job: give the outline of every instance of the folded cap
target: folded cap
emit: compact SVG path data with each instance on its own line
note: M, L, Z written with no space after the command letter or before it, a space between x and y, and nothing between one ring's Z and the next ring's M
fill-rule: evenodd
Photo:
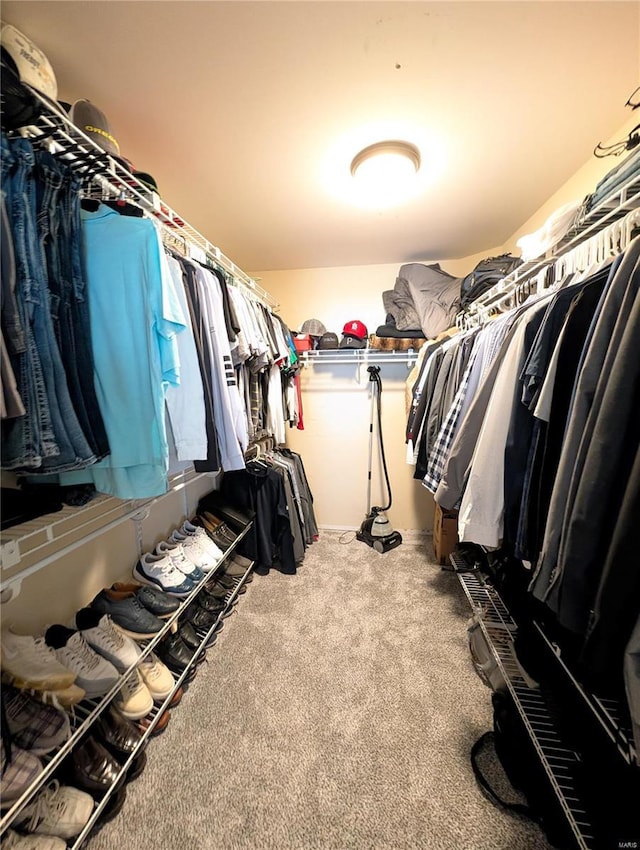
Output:
M301 327L299 333L319 337L326 333L326 328L320 320L316 319L309 319L304 322Z
M103 112L89 101L85 99L81 99L74 102L71 108L70 115L71 121L86 135L100 147L108 153L114 156L119 156L120 148L107 119Z

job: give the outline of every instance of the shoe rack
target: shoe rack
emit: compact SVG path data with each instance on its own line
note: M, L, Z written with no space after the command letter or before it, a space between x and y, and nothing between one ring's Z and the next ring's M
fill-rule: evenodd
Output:
M637 758L627 714L621 702L614 699L601 699L585 690L578 682L565 662L561 652L549 639L540 623L533 622L536 664L545 677L540 682L534 681L520 664L514 646L519 629L501 595L477 564L471 565L460 552L454 551L449 558L472 610L478 613L481 628L498 665L567 822L567 843L560 846L574 850L602 850L615 846L609 842L616 829L624 832L623 820L633 809L622 798L631 800L638 789ZM593 778L585 769L585 752L579 745L586 733L589 747L601 755L598 782L621 790L608 792L618 797L620 818L599 799L594 799Z
M213 579L234 552L237 546L252 527L249 522L225 552L218 563L193 589L187 598L181 600L180 606L165 622L163 629L151 639L136 642L142 651L139 659L121 675L116 685L101 698L93 700L85 699L70 711L71 736L61 747L45 756L40 757L45 769L17 801L9 809L3 810L0 822L0 838L5 834L24 807L30 803L41 788L53 777L56 770L97 720L119 691L125 679L167 634L177 629L178 622L188 605L195 600L202 588ZM162 702L156 704L146 718L147 724L138 745L121 765L121 769L110 788L96 804L91 817L80 834L67 845L74 850L81 847L100 823L102 815L108 807L112 797L123 785L126 772L146 745L179 689L187 686L193 677L196 666L203 660L208 645L226 617L232 612L239 595L253 568L252 561L242 576L233 580L233 586L229 588L223 600L223 607L210 627L206 629L192 626L201 642L189 662L180 673L171 671L174 681L173 689Z

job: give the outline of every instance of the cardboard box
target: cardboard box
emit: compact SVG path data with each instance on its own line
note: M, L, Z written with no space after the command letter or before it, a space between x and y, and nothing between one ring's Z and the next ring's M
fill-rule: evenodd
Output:
M458 511L442 509L436 502L435 508L433 530L433 544L436 561L441 565L445 565L449 563L449 556L456 546L458 542Z

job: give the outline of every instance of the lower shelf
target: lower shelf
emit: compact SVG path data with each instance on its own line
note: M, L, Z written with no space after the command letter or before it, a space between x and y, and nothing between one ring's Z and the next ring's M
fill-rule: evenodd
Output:
M580 760L577 754L565 744L548 697L541 689L531 686L519 665L513 649L513 641L517 632L517 625L511 617L499 594L492 585L486 583L479 571L468 571L466 562L455 552L449 557L472 609L482 611L481 626L494 654L526 728L566 818L577 847L581 850L599 850L593 823L580 798L575 777L580 765Z
M178 689L190 681L193 669L200 662L212 635L220 628L222 622L229 614L236 602L243 586L247 581L253 568L252 562L241 577L236 579L224 598L224 607L208 629L194 627L194 631L200 640L200 644L185 667L179 674L172 671L174 687L161 704L155 704L147 717L149 721L136 747L122 765L118 774L109 790L97 802L90 818L79 835L67 842L68 848L78 850L103 823L114 797L123 785L127 771L153 734L160 719L172 701ZM0 837L9 828L21 810L49 780L76 743L90 730L91 726L120 687L116 685L106 697L94 700L84 700L73 708L70 714L71 734L68 742L55 751L41 758L45 768L37 781L22 797L2 813L0 821ZM142 650L142 658L159 642L156 637L146 641L136 641ZM191 596L172 617L168 624L175 622L190 601ZM244 536L246 530L238 536L236 543ZM232 553L230 548L221 563ZM199 591L200 585L193 592L192 597ZM210 575L201 583L206 584ZM123 677L129 674L130 669Z

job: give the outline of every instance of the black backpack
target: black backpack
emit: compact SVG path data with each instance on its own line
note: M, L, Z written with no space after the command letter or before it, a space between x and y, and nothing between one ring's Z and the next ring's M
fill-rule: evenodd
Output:
M464 308L522 264L522 260L507 253L496 257L487 258L479 262L471 273L464 277L461 284L461 307Z
M506 685L492 692L493 716L493 730L483 734L472 747L471 762L475 777L481 789L490 800L500 807L533 821L539 825L552 845L558 848L569 848L574 846L569 825L517 707ZM479 756L484 749L492 746L511 785L524 796L526 802L507 801L496 791L494 783L480 767Z

